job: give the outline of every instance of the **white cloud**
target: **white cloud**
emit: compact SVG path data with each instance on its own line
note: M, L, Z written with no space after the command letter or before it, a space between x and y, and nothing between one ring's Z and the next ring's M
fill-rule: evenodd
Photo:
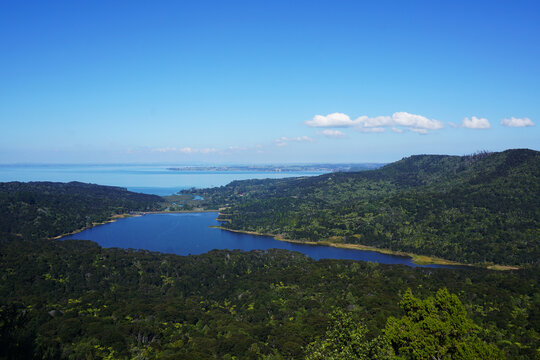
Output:
M396 133L403 133L404 131L403 129L395 127L392 127L391 130L392 131Z
M462 121L462 127L473 129L489 129L491 126L487 118L480 118L473 116L472 116L470 120L467 116Z
M426 129L420 129L412 128L409 130L423 135L424 135L428 133L428 130Z
M393 125L398 125L410 128L423 129L435 130L443 128L444 126L442 122L434 119L429 119L425 117L420 115L412 114L405 112L397 112L392 115Z
M349 116L343 113L332 113L325 116L321 115L315 115L312 120L306 121L305 120L305 124L311 127L350 127L354 126L357 122L351 120Z
M375 127L388 126L392 125L392 118L388 116L379 116L371 118L367 116L361 116L356 119L357 126L370 127Z
M511 117L510 119L506 118L502 120L501 121L501 125L509 127L524 127L535 126L535 123L528 118L519 118Z
M382 116L370 117L363 115L353 121L347 114L341 113L333 113L325 116L321 115L317 115L311 120L305 122L306 125L313 127L325 127L329 128L350 127L354 127L363 132L382 132L387 127L403 127L409 129L415 129L436 130L445 127L441 121L430 119L421 115L413 114L405 112L396 112L390 116ZM365 130L371 128L377 130Z
M282 136L274 141L276 146L285 146L287 145L291 142L314 142L315 140L307 136L292 137L288 137Z
M330 138L345 138L348 136L342 132L338 130L328 129L326 129L319 132L318 133Z

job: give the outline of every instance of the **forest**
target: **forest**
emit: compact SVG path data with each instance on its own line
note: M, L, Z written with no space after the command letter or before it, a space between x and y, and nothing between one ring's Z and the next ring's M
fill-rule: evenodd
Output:
M8 182L0 184L0 237L4 239L15 237L27 239L36 239L52 237L78 230L110 219L114 215L118 215L136 211L160 210L163 206L163 199L158 196L142 194L130 192L123 188L82 183L78 182L63 183L43 182Z
M357 244L442 258L463 263L487 265L493 264L514 265L537 264L540 258L540 152L526 149L517 149L496 153L483 152L466 156L418 155L409 157L375 170L327 174L316 177L236 181L218 188L188 190L186 194L199 195L205 199L200 205L207 208L222 208L220 217L224 228L270 234L287 239Z
M540 319L539 268L505 272L480 269L461 270L418 268L341 260L313 260L301 254L282 250L241 252L217 250L198 256L184 256L120 249L104 249L89 241L71 240L10 240L0 245L0 358L11 359L287 359L342 359L387 358L428 359L433 354L455 359L538 358Z
M113 248L102 248L93 242L81 240L53 240L56 236L129 212L165 209L163 199L157 196L138 194L119 188L77 183L15 183L0 183L0 359L395 359L534 359L540 357L540 265L534 261L523 262L520 270L494 271L480 268L456 269L417 268L346 260L313 260L299 253L280 250L239 251L217 250L198 256L186 256ZM235 221L248 205L276 199L295 199L304 210L321 198L321 207L310 209L312 218L337 209L354 194L359 204L368 198L373 204L372 217L377 218L378 206L389 198L400 200L406 187L412 202L421 191L456 182L454 172L441 174L440 169L462 163L462 158L440 157L437 164L429 157L421 156L374 171L277 181L259 180L233 183L223 188L203 190L205 207L230 206L221 213ZM508 175L495 176L485 163L492 155L482 154L469 159L457 173L462 189L473 189L472 177L480 184L486 184L486 176L498 184L519 178L522 185L513 187L522 197L501 200L499 208L510 209L518 203L531 203L522 211L521 226L526 216L534 217L527 226L532 228L538 219L529 213L538 211L534 196L520 193L524 187L534 190L538 168L530 167L539 156L533 152L511 153L508 160L492 159L490 164ZM411 162L423 169L416 177L406 175L400 167L409 168ZM324 224L332 231L337 218ZM462 196L472 199L480 196L468 192ZM259 209L260 215L273 213L270 209ZM456 191L457 185L448 185L445 191ZM462 206L465 200L458 198L454 204ZM500 193L509 194L512 190L501 188ZM480 185L475 190L484 195Z

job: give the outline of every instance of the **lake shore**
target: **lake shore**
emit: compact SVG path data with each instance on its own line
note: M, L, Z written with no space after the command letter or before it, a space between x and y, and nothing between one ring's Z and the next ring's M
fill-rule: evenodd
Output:
M75 230L71 232L62 234L51 238L51 239L56 240L67 236L76 234L88 229L94 228L94 227L110 223L116 222L117 220L125 218L141 216L140 214L131 214L127 213L125 214L119 214L111 216L109 219L101 222L96 222L91 225Z
M193 213L216 213L219 211L217 210L211 210L195 209L193 210L185 210L165 211L157 211L137 212L137 214L145 215L148 214L172 214Z
M210 227L232 232L260 236L272 237L276 240L285 242L310 245L328 246L338 248L356 250L377 252L382 254L406 257L410 257L414 264L421 265L435 265L458 266L477 268L485 268L498 271L519 270L519 267L515 266L499 265L495 264L487 266L475 264L465 264L441 258L405 252L395 251L388 249L383 249L365 245L344 243L337 243L329 241L321 241L317 242L311 241L305 241L285 238L279 235L261 233L253 231L249 231L229 229L221 226L212 226ZM219 210L210 210L196 209L194 210L164 211L157 211L137 212L114 215L109 219L71 232L54 237L51 239L58 239L81 232L94 227L114 222L120 219L145 215L156 214L176 214L199 213L219 213Z
M247 231L230 229L220 226L213 226L213 228L217 228L222 230L239 233L243 233L253 235L273 237L275 240L293 243L312 245L317 245L356 250L371 251L389 255L402 256L411 258L413 262L418 265L438 265L459 266L475 268L486 268L492 270L502 271L515 270L519 270L518 266L495 265L483 266L476 264L465 264L449 260L436 257L404 252L389 250L391 249L382 249L370 246L357 244L337 243L326 241L312 242L314 241L304 241L292 239L287 239L278 235L261 233L252 231Z
M158 214L191 213L201 213L218 212L215 210L184 210L182 211L155 211L139 212L135 212L113 215L107 220L100 222L96 222L91 225L66 233L50 238L54 240L79 233L86 230L102 225L115 222L120 219L135 217L141 216L149 214Z

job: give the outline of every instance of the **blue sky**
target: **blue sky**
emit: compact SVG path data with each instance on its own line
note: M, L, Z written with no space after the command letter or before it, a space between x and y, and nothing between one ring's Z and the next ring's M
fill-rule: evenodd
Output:
M165 163L386 162L419 153L467 154L479 150L497 151L512 148L540 148L540 1L215 1L64 1L2 1L0 7L0 163Z

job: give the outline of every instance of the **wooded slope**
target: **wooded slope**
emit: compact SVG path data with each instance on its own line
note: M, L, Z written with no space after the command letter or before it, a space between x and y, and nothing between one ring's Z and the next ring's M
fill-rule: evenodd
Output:
M540 152L526 149L518 149L495 153L482 153L466 156L420 155L409 157L375 170L352 173L332 173L315 177L287 179L235 181L223 187L191 192L204 196L207 207L230 206L220 218L231 220L222 226L237 230L245 230L281 235L287 238L314 241L329 241L368 245L395 250L435 256L466 263L495 263L512 265L538 262L540 258Z
M112 215L125 213L131 211L158 210L161 206L162 198L158 196L142 194L130 192L123 188L107 186L102 186L77 182L64 183L44 182L9 182L0 184L0 237L5 238L16 236L28 239L47 238L70 232L109 219Z

